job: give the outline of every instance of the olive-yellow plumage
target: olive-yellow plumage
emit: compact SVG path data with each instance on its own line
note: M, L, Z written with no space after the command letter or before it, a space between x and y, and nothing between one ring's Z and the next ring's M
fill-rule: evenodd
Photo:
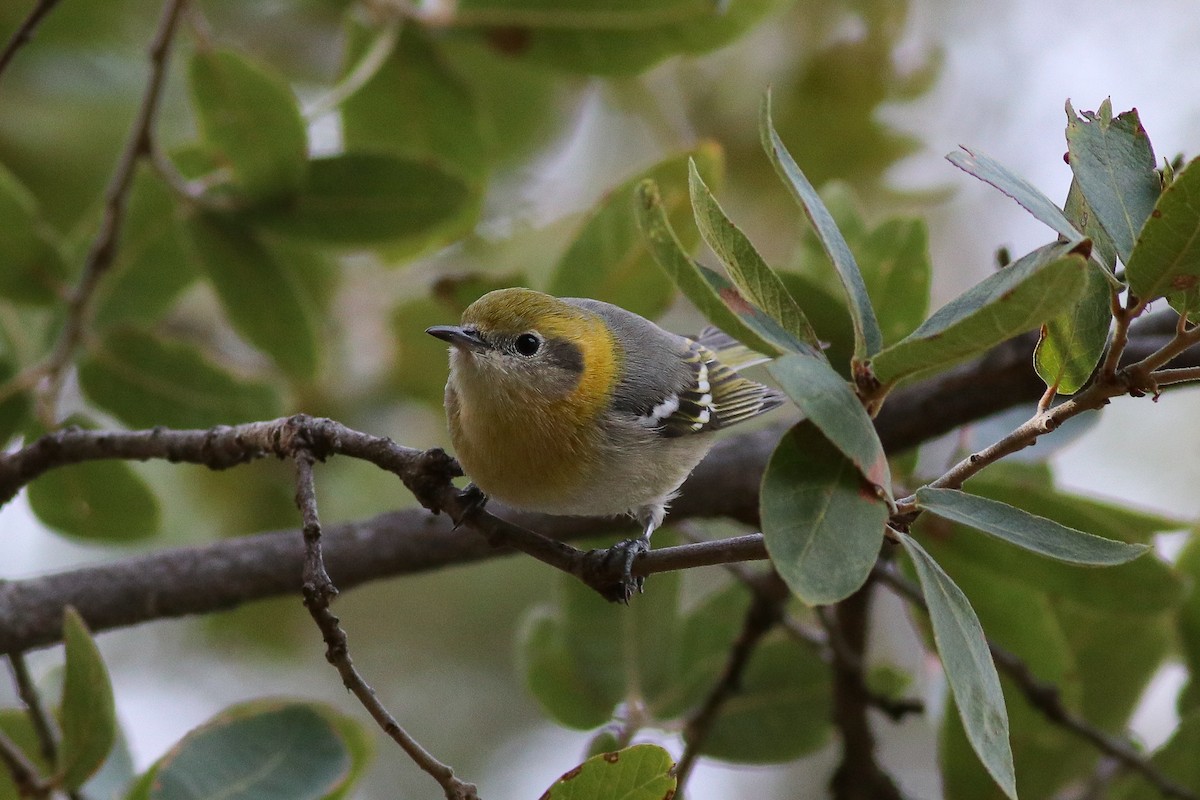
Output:
M630 550L625 573L664 517L667 504L711 445L713 431L753 417L781 404L780 393L744 378L721 363L707 343L722 346L732 341L715 329L694 340L672 334L634 313L596 300L554 297L527 289L515 288L489 292L466 309L458 326L435 326L427 332L452 344L445 402L453 446L464 471L482 491L514 507L562 515L632 515L643 525L643 535Z

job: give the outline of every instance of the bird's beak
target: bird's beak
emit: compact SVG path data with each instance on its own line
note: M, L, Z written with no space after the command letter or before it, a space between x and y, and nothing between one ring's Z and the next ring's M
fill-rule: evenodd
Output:
M449 343L463 350L478 352L489 348L480 337L477 331L459 326L438 325L427 328L426 333Z

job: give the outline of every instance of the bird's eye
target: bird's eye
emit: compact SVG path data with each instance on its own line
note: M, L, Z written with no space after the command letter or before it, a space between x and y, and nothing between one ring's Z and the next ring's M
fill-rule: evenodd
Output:
M515 346L518 353L524 356L532 356L536 354L540 348L541 340L535 335L531 333L524 333L517 337L515 341Z

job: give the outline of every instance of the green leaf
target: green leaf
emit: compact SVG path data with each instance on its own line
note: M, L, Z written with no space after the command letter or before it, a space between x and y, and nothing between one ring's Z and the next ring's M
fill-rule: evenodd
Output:
M860 267L865 285L880 326L884 344L899 340L916 329L925 318L928 311L932 273L928 247L928 234L924 221L916 218L892 218L885 221L862 238L847 237Z
M340 782L329 792L323 796L322 800L344 800L353 792L374 755L374 737L356 718L339 712L332 707L313 704L308 707L320 713L332 727L340 738L350 758L351 764Z
M832 733L832 678L829 668L812 648L786 638L775 638L761 643L751 657L736 694L724 704L700 750L703 755L731 762L761 764L789 761L819 749L827 743Z
M699 238L691 227L686 188L688 161L694 156L711 179L719 179L723 169L721 150L716 144L704 143L692 150L669 158L606 193L598 206L591 212L576 236L556 264L547 291L556 296L586 297L607 301L650 318L659 316L670 302L673 292L671 281L656 265L647 238L641 235L633 212L636 190L643 178L653 179L659 188L667 219L673 229L683 231L683 248L690 253L696 249Z
M119 324L149 324L158 320L170 307L182 291L197 279L199 272L195 257L188 247L182 226L177 216L176 198L170 189L153 173L146 168L136 172L130 195L119 248L111 272L100 285L97 295L94 323L97 328L106 328Z
M348 153L310 161L308 181L290 204L257 210L246 218L283 236L337 246L349 247L401 243L416 246L442 237L447 226L455 226L471 198L471 193L463 180L429 164L381 153Z
M1076 301L1086 282L1087 258L1077 251L1084 243L1057 243L1040 248L990 276L937 311L911 335L878 353L871 363L876 377L885 384L948 367L1013 336L1041 325Z
M906 534L900 534L901 542L915 567L928 608L938 651L968 739L990 775L1010 798L1017 798L1006 707L998 678L982 628L966 596L941 568L916 541Z
M233 51L200 48L193 56L189 72L191 93L202 138L232 170L240 187L252 201L269 203L294 195L304 183L307 151L306 131L294 96L284 80Z
M31 421L33 405L31 392L27 390L14 393L0 400L0 450L27 424ZM0 355L0 386L3 386L18 375L18 369L12 358L6 355Z
M637 205L638 223L656 261L682 292L711 323L756 351L772 355L791 350L803 350L807 345L793 337L771 318L744 298L727 278L699 264L690 257L671 226L657 184L647 179L637 186Z
M278 414L281 405L273 389L267 384L240 380L207 359L191 345L130 329L118 329L109 333L82 361L79 368L80 385L88 397L132 427L150 427L161 425L178 428L205 428L215 425L270 419Z
M91 540L114 542L129 542L144 539L158 532L161 522L160 508L154 493L128 463L121 461L91 461L53 469L33 481L28 487L28 498L32 510L42 523L63 533ZM90 428L94 426L81 419L72 419L74 423Z
M1005 460L994 464L970 480L971 493L1020 507L1031 513L1046 517L1066 526L1095 533L1109 539L1131 542L1146 542L1156 533L1179 530L1188 527L1188 523L1182 520L1140 510L1126 502L1111 503L1091 497L1068 493L1055 487L1053 473L1045 463L1027 463Z
M516 26L557 28L561 27L607 29L637 29L679 21L688 17L713 12L712 0L577 0L567 6L553 0L460 0L457 10L464 20L473 24L512 25Z
M1192 160L1159 197L1126 264L1126 273L1132 292L1141 300L1148 302L1162 296L1170 296L1172 306L1189 314L1200 307L1195 288L1200 280L1200 167L1198 158Z
M1076 242L1083 238L1083 234L1071 222L1061 209L1030 182L1010 171L1001 164L983 153L960 146L961 150L949 153L946 157L953 165L973 176L993 186L1014 200L1038 219L1069 241Z
M1048 321L1043 328L1034 355L1035 368L1045 385L1055 387L1057 393L1065 395L1074 394L1086 384L1104 352L1112 316L1112 261L1111 240L1096 221L1076 182L1072 183L1065 206L1065 213L1093 242L1095 248L1086 276L1085 286L1077 303L1071 308Z
M682 717L704 701L721 675L729 658L730 649L740 633L751 602L751 595L746 586L739 582L732 582L724 588L708 595L684 619L676 651L675 679L667 691L660 693L646 709L658 720L672 720Z
M1107 566L1125 563L1138 557L1148 549L1146 545L1126 543L1105 538L1064 526L1005 503L950 489L937 489L925 487L916 491L917 506L943 518L958 522L995 536L1032 552L1069 563L1088 566Z
M638 744L616 752L596 755L564 774L542 795L543 800L663 800L674 795L677 781L671 771L674 765L669 752L655 745Z
M491 45L512 57L564 71L613 76L636 74L675 54L701 54L732 42L778 5L777 0L730 0L719 5L705 0L658 0L645 3L610 3L596 13L577 14L576 4L538 5L534 19L545 20L544 26L532 26L527 22L494 22L499 19L530 19L528 13L516 13L506 5L496 14L479 17L482 30ZM554 22L566 18L569 24Z
M852 462L863 478L891 498L891 478L886 456L871 419L850 385L823 360L802 354L788 354L769 364L768 371L803 413L842 454Z
M40 745L37 735L27 714L22 710L14 708L0 708L0 729L39 770L49 772L40 751ZM1 769L0 774L0 800L24 800L13 781L8 769Z
M315 314L308 297L287 265L275 259L272 253L253 232L216 216L200 215L188 220L187 231L200 263L212 284L231 323L241 336L271 357L280 368L293 378L309 379L315 376L320 356Z
M876 354L882 347L882 335L862 275L845 239L816 191L795 162L776 132L771 119L770 96L769 91L762 101L760 113L760 135L764 149L783 183L803 209L838 274L848 300L848 306L855 330L855 358L863 361Z
M762 483L760 512L765 543L773 564L795 594L809 606L833 603L853 593L864 583L879 554L889 507L862 479L857 467L837 450L812 423L801 422L784 437L770 458Z
M419 25L403 25L391 51L368 80L339 106L344 147L352 151L382 151L419 160L429 159L474 183L482 183L489 170L489 148L485 139L477 100L465 82L444 61L434 39ZM344 76L355 70L380 37L380 29L352 18L348 24Z
M0 242L0 296L17 303L45 305L58 301L65 290L68 271L57 241L49 227L40 217L36 200L31 192L10 172L0 164Z
M1200 671L1200 539L1193 534L1178 557L1176 566L1180 574L1186 579L1190 579L1190 587L1176 618L1175 622L1184 661L1189 671L1190 691L1186 700L1195 701ZM1181 699L1181 710L1188 710Z
M679 625L678 604L679 576L663 574L662 579L647 583L644 601L630 608L613 605L572 577L562 575L557 586L557 606L535 611L526 629L522 649L527 685L546 711L564 725L591 729L610 720L616 705L635 693L651 706L662 695L674 691L678 672L675 659Z
M61 723L62 735L58 751L56 779L69 789L77 789L104 764L116 740L116 721L112 688L104 661L78 612L69 606L64 611L63 628L66 661L61 708Z
M1111 237L1121 261L1128 266L1135 243L1159 196L1161 189L1152 148L1135 108L1112 118L1111 99L1105 99L1097 113L1084 111L1082 117L1077 116L1070 102L1066 104L1067 124L1066 133L1070 166L1084 197L1101 225Z
M729 220L700 175L693 161L689 161L689 192L697 226L703 239L724 264L734 284L745 298L764 311L793 336L808 343L818 353L820 342L800 307L776 274L765 262L744 233Z
M337 728L319 705L284 701L254 701L227 709L189 733L154 766L155 774L148 800L190 800L219 797L228 800L319 800L340 789L353 769L352 758Z

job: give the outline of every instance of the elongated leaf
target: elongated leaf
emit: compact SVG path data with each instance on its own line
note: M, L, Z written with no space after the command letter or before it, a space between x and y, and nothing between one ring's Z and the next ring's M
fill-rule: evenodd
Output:
M891 493L891 479L886 456L871 419L851 387L826 361L803 354L788 354L775 361L767 368L783 390L794 401L804 414L839 451L855 465L862 477L890 497Z
M1067 125L1066 134L1071 169L1087 202L1101 225L1111 237L1121 261L1128 265L1135 243L1159 196L1160 188L1153 151L1135 108L1113 118L1110 98L1101 103L1099 113L1083 112L1083 117L1077 116L1070 102L1066 103Z
M710 322L756 351L768 354L802 350L807 346L789 334L761 310L744 298L727 278L695 262L687 253L671 226L658 188L652 180L640 183L637 190L637 209L639 225L658 264Z
M901 534L901 541L915 567L928 608L938 651L968 739L988 772L1009 798L1017 797L1006 707L998 678L982 628L967 598L935 561L909 535Z
M340 789L353 768L352 758L339 732L319 707L307 703L276 701L255 701L223 711L204 725L190 732L155 765L155 778L147 796L151 800L190 800L219 797L228 800L316 800Z
M1063 210L1075 226L1092 240L1094 248L1084 288L1077 303L1070 309L1048 321L1043 328L1034 356L1035 369L1047 386L1054 386L1059 394L1072 395L1085 385L1103 354L1112 317L1112 272L1115 255L1110 238L1099 224L1078 187L1078 183L1073 181Z
M673 295L672 281L656 264L647 239L638 229L637 219L632 213L635 192L643 177L655 180L672 230L681 231L681 245L689 254L695 251L699 238L690 223L691 215L688 203L687 182L688 160L694 157L711 180L720 180L723 169L723 156L718 145L703 142L696 149L664 160L647 171L607 192L556 264L547 290L553 295L586 297L604 300L651 318L657 317L665 310Z
M136 541L154 535L161 524L160 508L155 494L126 461L93 461L57 468L44 474L32 482L28 489L28 498L33 512L44 524L63 533L87 539L114 542ZM90 428L95 426L83 418L72 418L71 423Z
M202 136L223 158L232 169L242 190L254 201L270 202L292 195L300 189L305 177L307 146L305 128L294 96L284 80L232 50L214 50L201 48L193 57L190 67L191 92Z
M1164 296L1171 296L1172 307L1189 313L1200 307L1196 288L1200 280L1200 167L1199 158L1191 160L1187 166L1161 194L1127 262L1127 277L1132 291L1141 300L1149 301Z
M1018 334L1040 325L1072 305L1078 298L1086 282L1086 254L1078 251L1089 246L1085 240L1078 243L1057 243L1043 247L995 273L937 311L910 336L879 353L871 362L875 375L885 384L916 375L944 368Z
M947 154L946 159L963 171L993 186L1014 200L1038 219L1069 241L1079 241L1084 235L1073 225L1061 209L1032 184L1025 179L1013 173L997 161L979 151L960 146L961 150Z
M279 400L272 388L266 384L239 380L210 361L191 345L160 338L152 334L126 329L119 329L110 333L79 365L80 383L88 397L132 427L163 425L179 428L205 428L214 425L269 419L279 412Z
M865 485L857 468L831 444L814 425L802 421L783 438L772 455L763 479L760 510L765 545L776 568L798 598L812 606L839 601L860 588L878 557L888 512L887 504Z
M765 262L744 233L729 220L699 173L694 162L689 160L689 192L697 226L703 239L722 261L730 277L744 297L763 310L792 335L806 342L819 352L820 344L804 313L776 274Z
M760 134L764 149L780 178L804 211L835 268L848 298L848 306L855 330L855 357L861 361L876 354L882 347L882 335L860 271L845 239L816 191L797 165L772 125L769 92L763 99L760 114Z
M1062 525L1005 503L950 489L937 489L925 487L916 492L917 505L938 516L968 525L1038 554L1070 563L1089 566L1105 566L1125 563L1136 558L1148 549L1146 545L1125 543L1097 536Z
M284 206L256 211L250 219L284 236L338 246L367 246L398 242L421 242L441 235L443 226L454 224L471 200L471 193L462 179L431 165L382 153L347 153L311 161L307 181L293 202Z
M58 300L65 285L68 271L55 237L40 216L36 200L31 192L10 172L0 163L0 244L0 296L15 302L48 305Z
M64 614L63 630L66 658L61 709L62 738L59 745L57 771L57 777L68 789L77 789L104 764L116 740L116 718L111 684L106 666L81 617L73 608L68 606Z
M615 752L596 755L564 774L542 796L543 800L661 800L674 796L677 781L671 771L673 762L669 753L657 745L639 744Z
M234 327L246 340L266 353L290 376L301 379L315 376L319 359L319 343L314 312L305 293L287 265L275 259L273 254L251 231L214 216L198 216L188 220L187 231L200 263L213 285L225 311Z

